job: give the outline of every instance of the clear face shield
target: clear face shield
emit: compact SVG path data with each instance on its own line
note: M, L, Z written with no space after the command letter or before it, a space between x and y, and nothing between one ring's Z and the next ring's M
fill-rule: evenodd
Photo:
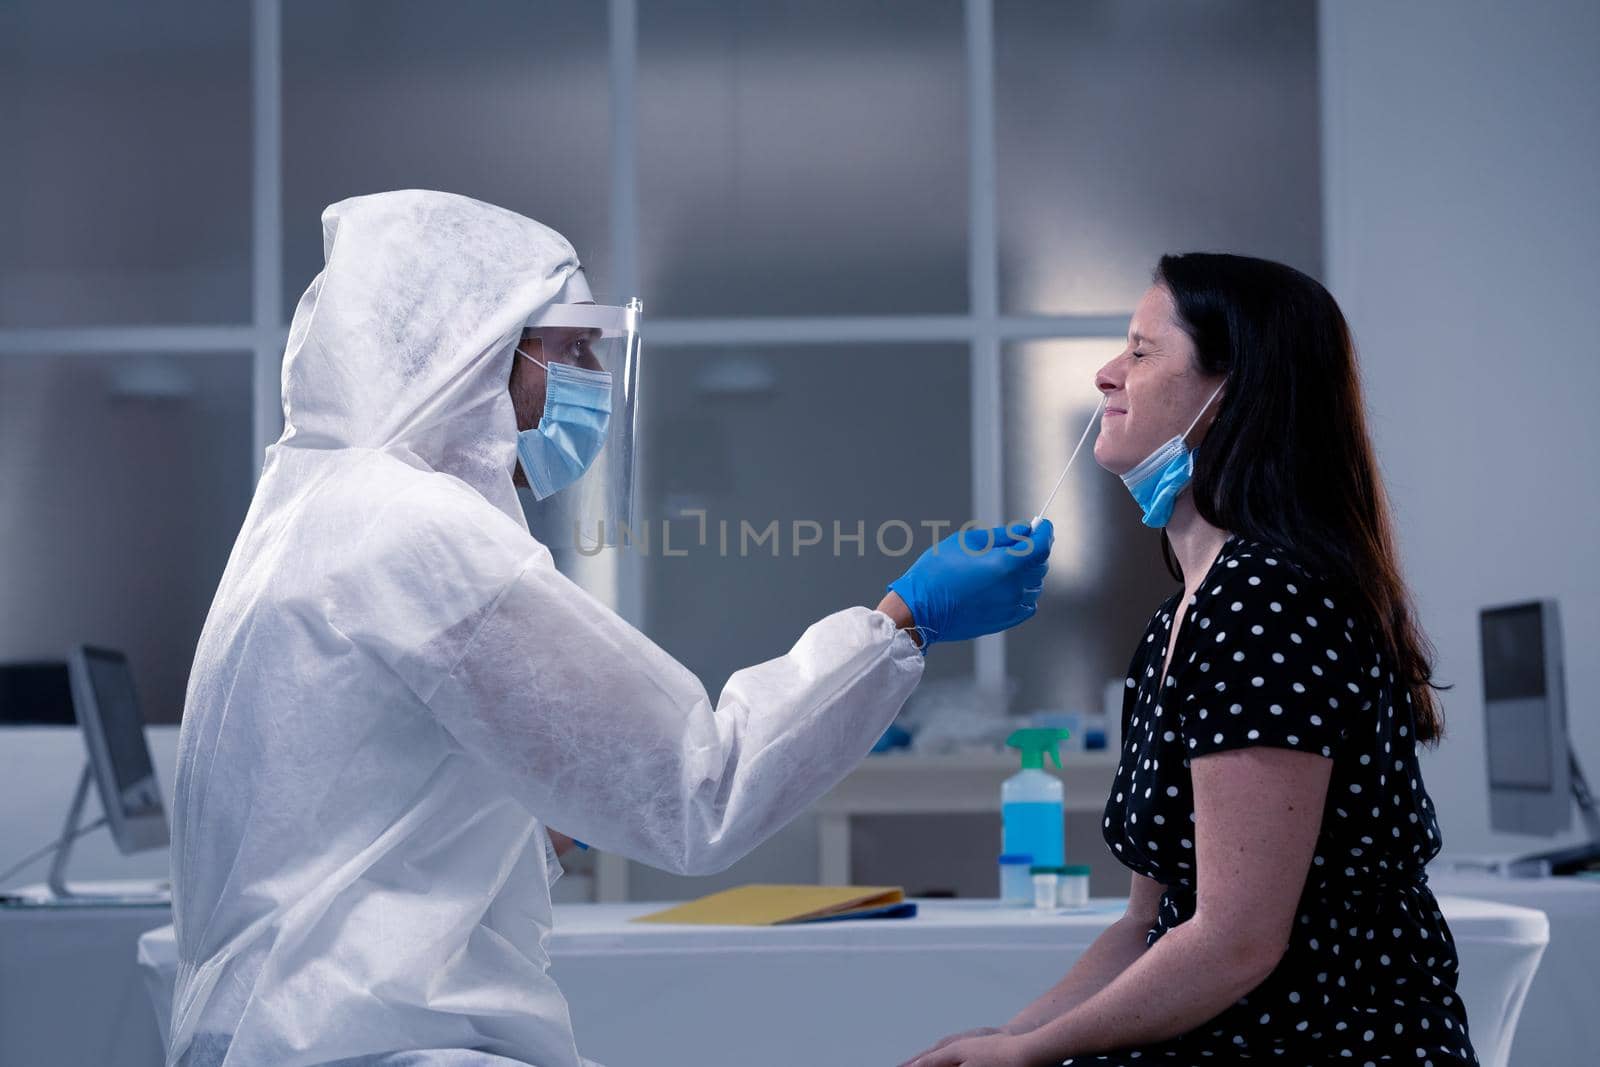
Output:
M520 492L531 532L550 549L590 552L618 544L633 522L634 460L642 304L636 299L621 307L582 303L555 303L529 322L516 356L538 365L545 376L545 408L538 426L518 434L518 459L530 487Z

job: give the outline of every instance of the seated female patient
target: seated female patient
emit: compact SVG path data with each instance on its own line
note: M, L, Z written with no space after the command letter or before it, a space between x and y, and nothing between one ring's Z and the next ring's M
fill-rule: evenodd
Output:
M1101 466L1123 477L1152 527L1164 527L1163 552L1182 588L1158 608L1135 648L1124 695L1124 747L1103 822L1103 837L1133 877L1128 908L1056 985L1001 1027L954 1035L911 1061L914 1066L1239 1062L1459 1065L1477 1063L1456 989L1457 953L1423 870L1440 849L1439 829L1417 765L1417 745L1437 742L1443 725L1431 678L1432 650L1414 619L1366 426L1350 332L1335 301L1315 280L1277 263L1229 255L1165 256L1133 317L1126 349L1096 375L1107 406L1094 452Z

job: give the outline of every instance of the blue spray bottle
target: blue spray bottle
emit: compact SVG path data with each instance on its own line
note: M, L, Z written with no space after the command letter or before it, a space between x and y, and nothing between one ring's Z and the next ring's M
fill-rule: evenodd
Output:
M1047 752L1060 770L1059 743L1069 737L1069 731L1062 729L1022 729L1014 732L1007 740L1007 746L1021 751L1022 770L1004 781L1002 788L1003 852L1031 854L1034 866L1059 867L1064 863L1064 787L1057 778L1044 769L1044 759Z

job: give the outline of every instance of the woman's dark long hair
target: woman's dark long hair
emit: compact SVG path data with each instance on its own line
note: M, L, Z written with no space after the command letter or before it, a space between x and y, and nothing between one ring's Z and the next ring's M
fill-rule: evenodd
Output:
M1199 515L1218 528L1295 551L1301 562L1363 608L1410 696L1418 740L1434 743L1443 735L1442 715L1433 680L1434 649L1420 628L1399 565L1388 504L1367 429L1353 343L1343 314L1324 286L1300 272L1277 262L1226 254L1195 253L1163 256L1153 279L1170 293L1205 373L1226 376L1227 384L1215 418L1195 454L1194 499ZM1169 568L1182 580L1168 542L1162 541Z

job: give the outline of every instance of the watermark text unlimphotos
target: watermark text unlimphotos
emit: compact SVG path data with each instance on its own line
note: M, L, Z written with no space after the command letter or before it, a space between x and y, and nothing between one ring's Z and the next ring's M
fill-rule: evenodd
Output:
M931 548L937 554L950 533L963 534L955 541L961 551L974 556L999 548L1011 555L1026 556L1034 550L1034 540L1026 520L1000 528L972 520L959 524L949 520L884 520L870 526L866 520L769 519L763 522L746 519L712 518L705 509L685 509L672 519L641 520L631 524L598 519L576 521L574 543L582 555L597 555L605 546L630 549L644 556L685 557L692 553L711 552L723 558L779 557L821 554L837 558L866 556L870 547L879 555L897 559Z

